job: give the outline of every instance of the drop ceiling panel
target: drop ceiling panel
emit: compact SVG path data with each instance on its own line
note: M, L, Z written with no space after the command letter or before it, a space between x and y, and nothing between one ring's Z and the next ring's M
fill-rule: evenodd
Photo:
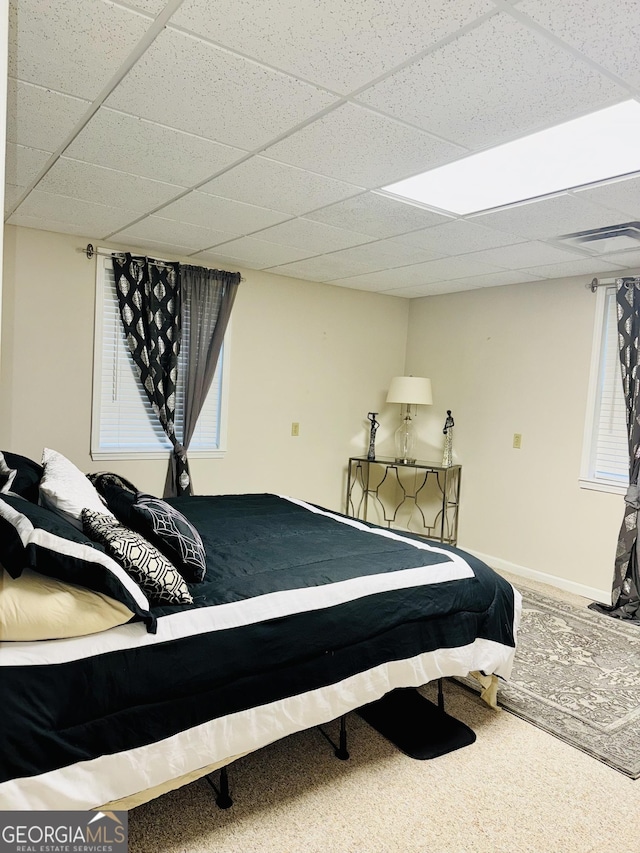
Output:
M640 66L637 60L637 51L640 40L640 23L637 0L620 0L614 3L601 0L572 0L568 3L555 0L525 0L516 7L533 20L588 57L614 73L633 86L640 86Z
M9 143L6 146L6 172L5 177L7 182L16 185L28 186L34 180L51 156L49 152Z
M308 256L310 252L293 247L280 245L256 238L250 237L243 237L223 244L212 251L206 253L207 257L223 257L231 259L236 263L256 269L260 269L297 260ZM221 254L217 255L218 250Z
M26 190L26 186L21 186L9 183L6 183L4 189L4 200L5 216L12 210Z
M201 226L232 232L237 236L244 235L284 221L288 218L288 214L252 205L217 197L204 193L194 191L180 199L165 206L158 213L165 218Z
M451 220L439 225L397 237L397 241L438 253L442 256L460 254L523 242L523 237L487 228L465 220Z
M388 0L352 3L336 0L301 4L292 0L217 0L213 15L211 0L187 0L173 17L173 22L233 49L238 48L240 32L242 51L268 64L341 93L346 94L363 85L454 32L495 6L487 0L458 0L454 5L446 0L405 0L401 3Z
M296 218L262 231L256 236L267 241L307 250L307 255L331 252L365 243L372 242L370 237L350 230L337 228L313 221L309 219Z
M609 208L622 214L616 222L633 221L640 218L640 176L636 176L619 180L584 189L576 192L577 197Z
M461 156L465 150L393 120L351 103L346 103L278 143L266 149L265 156L293 165L312 170L331 177L369 188L375 188Z
M538 277L513 271L505 271L491 274L473 276L447 281L442 281L411 287L404 287L393 290L383 291L389 295L402 296L408 298L457 292L488 287L503 286L513 284L525 283L543 279Z
M367 192L308 214L308 218L338 227L351 228L361 233L380 238L390 237L420 228L447 221L448 217L411 204L406 204L378 194Z
M336 101L336 97L320 89L194 38L167 28L158 37L105 103L109 106L185 131L248 151L264 144Z
M259 156L254 156L200 187L201 191L239 201L255 204L263 207L280 210L296 216L362 192L363 188Z
M553 239L559 236L589 229L615 224L618 218L612 211L590 202L584 198L568 194L562 194L547 199L525 203L500 210L476 215L471 218L473 222L500 230L502 228L530 239Z
M116 4L93 0L58 0L54 3L43 4L40 0L18 0L10 5L9 60L9 74L22 80L87 99L94 99L148 29L151 23L150 19Z
M640 250L633 250L619 253L613 253L602 258L603 262L611 261L614 264L624 269L628 269L632 267L640 267Z
M202 250L211 246L229 239L234 235L230 233L166 219L158 216L149 216L142 220L113 235L110 239L122 242L128 239L134 239L151 240L158 243L167 242L172 242L186 248L191 252Z
M640 219L640 174L463 218L371 192L416 173L469 155L470 151L632 97L640 100L640 76L634 50L640 33L640 4L626 0L573 0L569 2L485 0L405 0L324 0L219 0L114 0L12 0L9 69L6 203L10 223L104 240L117 233L119 245L159 256L192 256L196 262L234 269L239 266L406 297L584 273L589 278L640 263L633 250L595 257L590 247L574 248L557 240L561 235ZM171 8L173 13L160 28L154 17Z
M183 186L193 186L245 156L242 150L227 146L139 118L105 108L101 108L65 151L65 155L80 160Z
M7 140L29 147L50 151L54 151L61 146L90 105L89 101L72 97L37 86L9 78L7 96Z
M588 274L594 274L614 271L618 266L607 260L601 260L597 258L587 258L564 263L548 264L537 266L522 270L523 273L529 273L546 278L559 278L569 276Z
M24 224L25 217L35 220L39 218L51 222L60 222L62 226L71 225L85 230L72 232L93 235L103 235L122 227L136 217L135 212L125 208L114 207L60 195L33 190L20 207L19 213L13 215L9 220L10 224Z
M556 46L505 14L498 14L443 47L358 95L359 101L472 149L496 144L558 122L569 116L625 99L629 94L586 63L558 50Z
M494 248L472 253L464 256L470 261L478 260L508 269L520 269L533 266L537 266L547 263L559 263L579 260L583 256L578 253L569 251L552 246L539 241L531 241L508 246Z
M98 201L106 203L116 203L131 210L146 212L162 204L183 191L181 187L136 176L71 159L60 158L47 173L39 185L39 189L90 201Z

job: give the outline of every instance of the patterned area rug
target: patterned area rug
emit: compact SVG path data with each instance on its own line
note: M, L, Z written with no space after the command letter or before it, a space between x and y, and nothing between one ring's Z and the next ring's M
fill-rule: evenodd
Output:
M556 736L633 779L640 778L640 626L625 623L604 615L544 596L516 585L523 596L523 612L512 680L499 688L499 704L507 710ZM463 682L477 691L477 682L464 678Z

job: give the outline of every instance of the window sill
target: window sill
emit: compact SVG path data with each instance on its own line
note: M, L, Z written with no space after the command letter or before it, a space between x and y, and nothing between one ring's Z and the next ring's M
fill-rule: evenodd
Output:
M621 483L612 481L598 480L586 478L579 478L579 487L585 489L611 493L624 496L627 492L628 486L626 483Z
M162 451L120 450L101 450L99 451L91 451L91 457L93 461L144 460L155 460L168 461L170 454L169 450ZM227 455L225 450L194 450L188 450L188 459L191 460L204 458L213 459L223 458Z

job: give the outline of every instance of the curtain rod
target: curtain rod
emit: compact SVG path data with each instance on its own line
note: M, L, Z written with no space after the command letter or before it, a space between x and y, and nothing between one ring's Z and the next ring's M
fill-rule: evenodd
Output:
M112 257L112 254L124 254L123 252L119 252L114 249L114 252L104 251L94 248L93 244L88 243L86 247L78 247L76 251L85 253L87 258L90 259L94 256ZM244 277L241 276L240 280L241 282L245 281Z
M616 283L617 279L632 279L636 282L640 282L640 276L620 276L615 278L605 279L599 279L594 277L591 282L586 284L585 287L591 290L592 294L596 292L597 288L604 286L610 286Z

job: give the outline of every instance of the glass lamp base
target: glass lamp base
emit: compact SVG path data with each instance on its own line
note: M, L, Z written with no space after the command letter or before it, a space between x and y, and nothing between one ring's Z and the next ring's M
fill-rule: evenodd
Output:
M397 463L408 464L413 464L416 460L413 453L415 442L415 434L411 417L407 414L402 421L400 426L395 433L395 450L396 448L395 460Z

